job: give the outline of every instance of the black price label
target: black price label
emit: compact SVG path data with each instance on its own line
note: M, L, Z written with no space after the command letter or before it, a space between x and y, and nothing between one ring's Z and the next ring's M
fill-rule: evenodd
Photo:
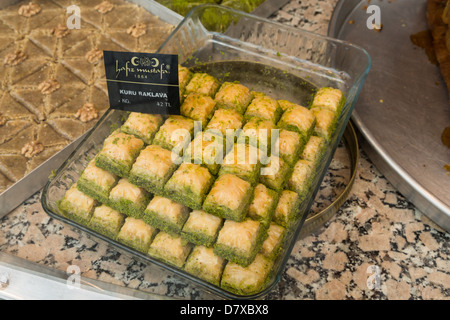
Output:
M104 51L104 58L107 84L111 108L127 111L155 114L161 114L180 115L180 104L178 70L178 55L143 53L121 52L109 51Z

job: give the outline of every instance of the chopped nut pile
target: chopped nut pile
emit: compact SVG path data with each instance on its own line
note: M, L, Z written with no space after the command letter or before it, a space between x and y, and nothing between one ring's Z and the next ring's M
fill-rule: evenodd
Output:
M44 145L38 141L32 141L24 146L21 151L22 155L24 155L26 158L30 159L32 158L43 151L44 151Z
M21 6L18 11L18 14L25 17L29 17L33 16L37 14L41 11L41 9L39 5L32 2L29 3L29 4Z
M19 50L18 50L13 53L11 53L5 56L4 64L6 65L15 66L17 65L28 58L28 57L23 51Z
M54 79L50 79L43 82L38 86L38 89L41 90L42 94L46 95L51 93L59 89L60 88L60 84Z
M104 1L95 7L95 8L98 12L104 14L109 12L113 10L114 6L114 5L107 1Z
M85 123L95 119L98 118L98 112L97 110L92 103L88 103L83 106L83 107L79 109L75 116L81 121Z
M127 33L127 34L131 35L136 38L137 38L145 34L146 32L146 25L142 23L137 23L139 24L135 24L128 28Z
M89 62L93 64L97 64L103 57L103 53L102 51L97 49L93 49L86 54L86 58Z
M62 38L67 35L70 31L68 27L66 25L60 24L57 27L52 30L52 35L56 36L58 38Z

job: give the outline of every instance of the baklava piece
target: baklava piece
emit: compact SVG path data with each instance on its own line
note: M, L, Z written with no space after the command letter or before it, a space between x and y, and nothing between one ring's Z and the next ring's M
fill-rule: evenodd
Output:
M292 191L296 192L299 196L303 198L306 196L310 186L311 186L312 180L314 176L314 166L312 162L307 160L299 160L295 165L292 173L288 181L287 188Z
M314 130L316 123L316 119L312 111L302 106L298 105L287 109L283 114L279 122L277 127L291 131L297 132L301 135L304 142L308 141Z
M143 220L147 223L156 228L162 231L169 233L179 234L182 229L184 224L189 216L189 209L185 206L166 198L159 196L155 196L150 202L144 212L143 216Z
M212 175L217 175L219 171L222 162L226 153L227 144L223 138L209 132L199 132L195 137L186 150L184 156L184 162L196 164L199 164L205 167L210 171Z
M251 264L255 257L261 249L263 243L267 236L267 229L262 223L249 219L239 222L228 220L225 221L224 225L220 231L216 242L214 245L214 252L218 255L232 262L245 267Z
M235 144L225 157L222 164L220 168L219 175L230 174L236 175L236 176L249 182L254 185L259 181L260 173L261 163L259 159L260 155L260 150L257 148L250 145L244 144Z
M311 109L314 108L328 109L338 115L341 113L346 100L344 94L338 89L327 87L319 89L315 96L311 105Z
M132 111L123 125L122 125L120 130L125 133L133 135L142 140L147 145L151 144L156 133L159 129L163 122L163 119L161 115L148 114L133 112Z
M177 168L176 160L174 163L172 152L157 145L151 145L142 150L132 167L129 177L130 182L138 186L143 188L149 192L160 195L164 194L164 187L166 183L175 171Z
M272 121L255 118L251 118L244 126L238 138L237 143L245 143L253 146L258 148L266 155L270 154L272 146L272 136L277 128Z
M304 149L301 156L301 159L310 161L316 164L319 162L323 154L325 145L325 139L321 137L313 136L311 136Z
M196 210L191 212L182 230L182 237L189 242L198 245L202 245L207 247L211 247L213 245L217 238L218 233L223 223L223 219L216 216L210 214L202 210Z
M220 82L214 77L208 74L204 73L194 73L191 79L187 85L185 89L185 96L193 92L194 92L206 95L214 98L220 86Z
M205 130L210 133L218 135L230 142L234 142L237 131L242 128L243 124L243 116L237 112L233 110L225 109L217 109L214 113L213 117L209 122Z
M253 189L251 183L231 174L225 174L220 176L214 183L214 184L206 198L203 205L203 210L219 217L236 221L243 221L246 217L249 205L250 205L253 199Z
M215 97L215 99L218 108L229 109L236 111L242 115L245 113L247 108L251 102L253 98L251 91L245 86L241 84L232 82L224 82L221 86Z
M114 188L110 192L108 204L114 209L130 217L133 217L137 219L141 218L146 207L148 203L150 197L147 191L141 188L130 183L128 179L121 179Z
M278 193L268 188L262 184L258 184L255 188L253 200L249 208L248 213L248 217L254 220L259 221L263 224L267 226L269 225L273 217L278 201Z
M94 209L97 203L96 200L83 193L77 189L77 185L75 183L71 188L67 190L63 198L59 203L58 206L61 211L65 215L70 219L76 222L84 225L88 225L94 211Z
M186 67L179 65L178 71L179 79L179 83L180 99L183 103L185 90L187 85L191 79L193 75L191 71Z
M207 168L194 164L182 163L169 180L164 189L165 196L194 210L198 210L202 208L203 202L214 180L214 178Z
M260 253L271 260L275 260L279 254L282 248L284 239L286 233L286 229L274 223L271 223L267 231L268 236L264 242Z
M280 108L278 101L264 94L257 94L248 107L246 111L244 116L246 120L248 120L254 117L265 120L269 120L276 124L279 120L282 112L281 106Z
M181 116L175 115L171 115L164 123L160 128L155 137L153 143L173 152L174 154L178 155L182 155L184 150L190 142L193 136L194 132L194 120Z
M206 127L209 120L210 120L215 109L216 104L214 100L209 96L202 94L193 92L186 96L180 110L182 115L195 121L201 122L202 128Z
M314 130L314 134L327 140L329 140L335 128L337 118L335 113L327 109L313 108L311 110L314 114L317 120L316 125Z
M146 254L148 252L150 245L158 232L158 230L147 224L141 219L136 219L131 217L127 217L124 224L120 230L117 237L117 241L138 251Z
M203 246L195 246L188 258L184 267L184 270L192 275L208 282L217 286L220 286L220 281L226 261L222 258L218 256L214 253L213 249Z
M229 291L241 296L252 295L261 292L267 284L273 265L273 261L260 254L258 254L252 263L246 267L230 262L225 266L221 282L221 287L225 290Z
M272 221L283 227L288 228L294 223L298 213L301 202L301 199L298 194L292 191L288 190L283 190L280 195L279 201L276 208L274 217Z
M271 156L269 159L268 164L262 168L261 173L260 182L272 189L279 192L283 189L286 184L289 177L291 171L291 167L284 161L279 157L275 156Z
M144 146L144 142L140 139L128 134L116 131L105 140L102 150L97 154L95 162L96 166L121 177L128 177L131 168L137 157Z
M300 134L296 132L292 131L284 130L280 130L279 133L278 140L276 141L274 149L272 154L277 155L283 159L287 163L292 166L299 159L304 148L305 144Z
M192 248L192 244L187 242L179 236L171 234L164 232L159 232L156 236L149 248L148 254L153 257L157 259L180 268L182 268Z
M92 218L90 221L89 226L90 228L107 237L111 239L116 239L117 236L125 221L126 216L123 214L103 204L103 205L95 208Z
M281 108L283 113L289 109L289 108L298 106L298 104L296 104L290 101L286 100L278 100L278 103L280 107Z
M84 193L89 196L102 203L108 203L109 194L111 190L115 185L119 179L117 176L107 171L97 167L95 164L95 159L90 161L87 167L85 168L77 182L77 188Z

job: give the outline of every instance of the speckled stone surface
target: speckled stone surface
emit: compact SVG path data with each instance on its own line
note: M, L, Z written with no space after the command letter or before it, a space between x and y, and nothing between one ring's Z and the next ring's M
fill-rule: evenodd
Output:
M450 235L432 222L392 187L362 151L355 182L348 199L334 217L315 234L309 235L297 242L280 281L268 295L267 299L422 299L450 299ZM20 257L55 269L66 270L69 265L77 265L85 277L163 295L172 298L200 299L213 297L176 276L135 259L110 247L101 241L48 216L42 209L38 193L0 221L0 251ZM336 1L306 0L293 0L271 18L280 22L323 34L327 31L329 19ZM325 183L332 186L321 191L323 203L318 202L315 211L326 205L327 197L341 191L342 185L348 177L348 160L344 149L340 148L335 156Z

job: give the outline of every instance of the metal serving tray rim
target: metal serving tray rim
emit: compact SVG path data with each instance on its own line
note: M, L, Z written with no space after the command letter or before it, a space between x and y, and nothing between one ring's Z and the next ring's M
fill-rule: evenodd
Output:
M411 175L402 168L389 154L364 123L358 113L356 107L352 115L352 119L365 140L363 144L367 146L369 155L372 155L374 163L378 165L378 168L394 186L420 210L426 215L443 228L450 232L450 207L435 196L430 191L425 188ZM328 28L328 36L333 37L338 37L339 33L345 22L363 0L339 0L332 15ZM343 14L344 6L348 6L352 10L347 10L347 14Z

